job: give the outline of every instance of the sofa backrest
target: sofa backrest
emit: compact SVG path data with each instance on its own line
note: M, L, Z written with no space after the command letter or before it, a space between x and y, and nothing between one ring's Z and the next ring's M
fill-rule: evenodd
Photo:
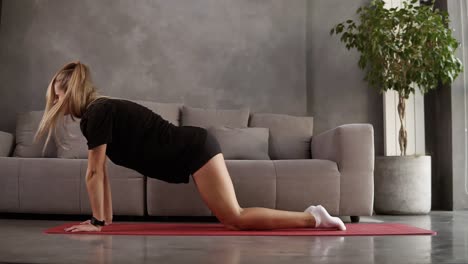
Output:
M251 113L249 121L249 127L264 127L269 128L269 155L272 160L281 159L310 159L311 157L310 141L313 134L313 117L309 116L296 116L283 114L265 113Z
M313 133L313 117L307 116L296 116L283 114L263 113L250 113L250 108L234 109L196 108L187 106L183 106L182 111L182 125L192 125L207 128L215 126L220 127L220 126L234 128L260 127L269 129L268 143L268 152L270 159L311 159L310 143ZM257 155L261 157L266 155ZM240 141L239 144L244 144Z
M130 100L148 108L176 126L183 126L187 125L204 127L214 132L216 127L221 128L216 135L224 135L222 141L226 141L230 134L235 133L235 139L241 144L252 144L256 141L256 146L249 149L260 149L258 155L248 155L259 157L268 157L272 159L311 159L310 143L313 133L313 118L309 116L296 116L283 114L263 113L250 113L250 109L246 107L239 109L229 109L199 108L186 106L181 103L161 103L143 100ZM80 130L79 124L80 119L73 120L67 115L63 120L64 127L60 121L57 128L58 141L65 145L65 149L57 146L56 141L53 137L47 149L46 157L71 158L87 158L88 153L86 141ZM42 117L44 111L31 111L17 116L16 144L13 156L20 157L41 157L41 149L46 139L38 144L32 144L32 139ZM250 128L266 128L268 138L264 139L265 131L256 130L246 131ZM251 137L245 142L240 142L241 134ZM235 146L234 142L230 142L229 146ZM264 153L268 147L268 155ZM242 148L238 146L237 153ZM265 146L265 139L269 145ZM231 127L232 131L225 130Z
M184 105L182 108L182 125L187 126L196 126L200 127L207 128L211 126L220 126L240 128L246 128L248 124L250 109L247 107L240 109L226 109L204 108L189 107Z

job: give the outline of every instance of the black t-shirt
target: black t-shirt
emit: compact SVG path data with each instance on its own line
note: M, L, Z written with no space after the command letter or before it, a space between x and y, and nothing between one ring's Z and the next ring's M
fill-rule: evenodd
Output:
M90 104L81 118L80 129L87 140L88 150L103 144L107 144L106 155L116 164L133 169L146 176L159 179L173 183L188 183L190 173L189 164L200 152L206 139L207 132L205 128L193 126L177 126L164 119L160 115L145 107L129 100L113 98L99 98Z

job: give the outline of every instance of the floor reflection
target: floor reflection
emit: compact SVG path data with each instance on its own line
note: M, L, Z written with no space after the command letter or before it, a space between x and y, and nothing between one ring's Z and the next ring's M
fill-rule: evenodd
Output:
M437 235L350 236L342 237L328 236L143 236L68 234L58 235L46 235L41 232L51 226L64 224L58 221L16 220L0 220L0 262L21 263L165 263L225 263L229 264L252 263L379 263L468 263L468 211L447 212L437 211L429 215L413 216L392 216L378 215L372 217L371 221L396 222L436 231Z
M109 235L99 235L77 234L66 234L65 236L69 239L79 241L91 246L88 254L85 259L86 259L86 263L90 263L103 264L112 263L112 257L114 249L112 245L113 236Z

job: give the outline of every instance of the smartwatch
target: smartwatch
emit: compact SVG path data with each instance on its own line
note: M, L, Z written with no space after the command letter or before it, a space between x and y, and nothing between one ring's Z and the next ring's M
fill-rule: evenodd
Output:
M91 224L97 226L104 226L105 224L105 220L100 221L93 216L91 219Z

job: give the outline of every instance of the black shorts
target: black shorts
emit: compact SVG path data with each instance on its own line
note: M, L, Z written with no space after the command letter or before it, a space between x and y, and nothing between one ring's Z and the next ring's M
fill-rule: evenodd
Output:
M219 143L214 135L212 135L207 129L207 135L206 140L202 149L199 155L192 160L190 166L190 174L193 176L194 173L204 165L214 156L219 153L222 153L221 147L220 147Z

